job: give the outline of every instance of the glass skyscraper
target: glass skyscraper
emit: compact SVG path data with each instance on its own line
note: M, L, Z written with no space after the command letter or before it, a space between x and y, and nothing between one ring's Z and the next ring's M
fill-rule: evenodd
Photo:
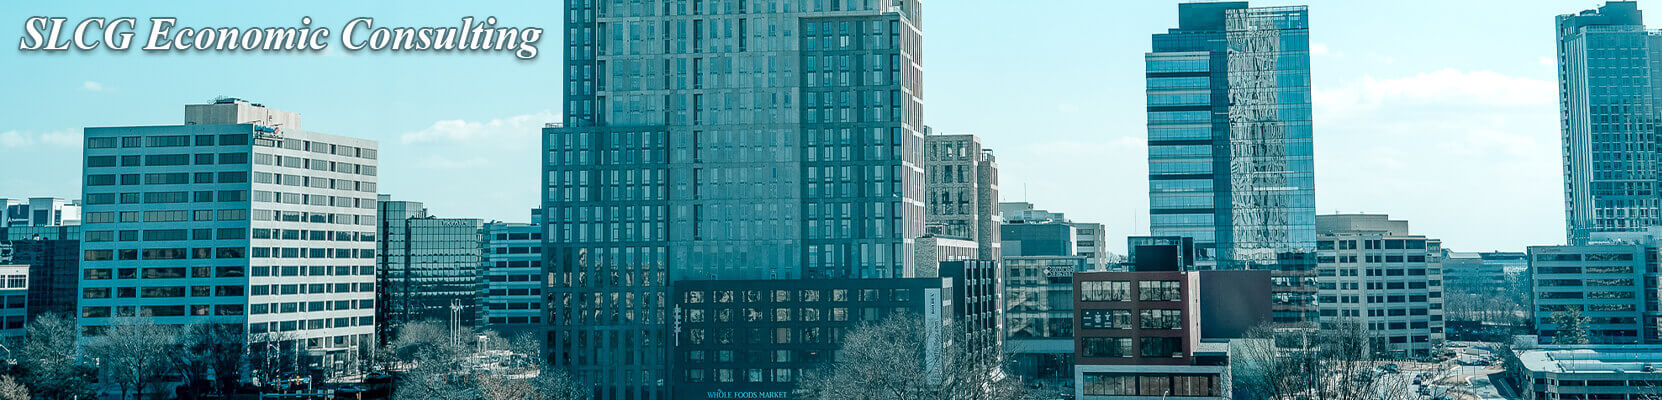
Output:
M915 274L913 239L922 233L924 219L920 0L891 0L804 2L781 0L722 2L688 1L611 2L567 0L564 117L561 126L544 129L546 260L550 359L593 386L600 399L656 399L668 396L667 387L685 377L668 377L673 302L667 296L672 282L685 280L893 278Z
M379 195L377 279L382 307L378 308L378 324L383 340L392 340L398 325L411 322L426 321L469 327L476 326L480 305L480 292L486 280L482 273L483 222L477 219L461 218L439 218L429 215L423 203L410 201L392 201L388 195Z
M1557 16L1556 25L1565 191L1566 234L1570 243L1583 243L1592 232L1641 231L1650 226L1662 225L1659 215L1658 172L1656 91L1662 87L1662 61L1662 36L1646 30L1635 2L1611 1L1595 10Z
M1179 4L1180 26L1153 36L1152 50L1146 57L1151 232L1157 236L1190 236L1196 243L1198 269L1268 269L1276 272L1278 322L1308 321L1314 319L1313 277L1304 277L1314 267L1311 256L1315 240L1308 16L1305 6L1249 8L1245 1Z

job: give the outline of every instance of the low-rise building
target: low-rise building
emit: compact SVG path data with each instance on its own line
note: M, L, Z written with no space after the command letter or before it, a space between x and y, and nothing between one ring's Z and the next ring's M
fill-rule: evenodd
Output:
M1650 399L1662 396L1662 372L1655 367L1662 364L1662 345L1588 345L1568 346L1552 345L1534 349L1516 351L1516 358L1523 371L1521 397L1526 400L1587 399Z
M1582 328L1591 344L1636 344L1655 337L1655 324L1642 317L1649 309L1647 300L1655 301L1654 290L1646 288L1647 254L1655 254L1646 245L1633 243L1603 243L1571 246L1532 246L1528 248L1533 298L1532 315L1539 338L1544 343L1559 343L1562 332L1555 316L1577 314L1586 319Z
M673 285L675 314L671 375L674 398L720 398L717 394L766 398L787 398L805 374L832 360L842 338L862 323L879 321L898 311L918 317L919 329L927 337L944 338L957 313L953 297L956 290L953 278L889 278L885 279L696 280L680 281Z
M1004 349L1011 361L1012 372L1028 381L1048 385L1063 386L1072 379L1073 359L1073 275L1088 270L1089 260L1080 256L1021 256L1003 258L1004 286Z
M1199 308L1200 274L1180 271L1134 271L1130 272L1092 272L1075 274L1076 336L1075 399L1140 399L1173 397L1227 400L1232 390L1226 344L1202 348Z

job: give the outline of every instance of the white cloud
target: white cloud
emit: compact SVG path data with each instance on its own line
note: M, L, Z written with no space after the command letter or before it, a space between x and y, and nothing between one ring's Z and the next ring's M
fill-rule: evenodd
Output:
M89 91L101 91L104 89L101 83L89 80L82 83L82 88Z
M82 132L75 130L54 131L43 133L38 133L12 130L0 132L0 148L19 148L33 146L37 144L58 147L80 148L82 140Z
M506 138L530 136L537 137L545 123L558 121L559 120L551 111L542 112L486 121L445 120L436 122L426 129L401 135L400 140L406 144L441 142L497 142Z
M457 159L435 154L426 157L416 166L422 168L455 169L480 167L490 164L489 160L483 157L472 157L461 159Z
M1367 211L1386 213L1411 222L1413 233L1444 239L1445 247L1461 250L1519 250L1526 245L1557 243L1562 240L1562 188L1555 82L1492 72L1445 69L1408 76L1381 78L1367 76L1338 85L1316 88L1314 102L1317 205L1320 213Z
M1319 113L1344 114L1374 110L1388 106L1439 106L1452 107L1539 106L1556 104L1556 87L1554 82L1505 75L1490 71L1462 71L1454 69L1444 69L1408 77L1383 79L1366 76L1337 88L1327 89L1317 88L1314 92L1315 111Z
M1323 43L1311 43L1310 45L1309 52L1311 56L1323 56L1328 55L1330 51L1327 45Z
M1541 66L1557 67L1557 62L1554 58L1547 56L1540 56L1537 60L1538 64L1543 65Z

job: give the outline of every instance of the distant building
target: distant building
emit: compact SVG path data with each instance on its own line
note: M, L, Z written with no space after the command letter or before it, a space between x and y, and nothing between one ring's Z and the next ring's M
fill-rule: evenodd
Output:
M1662 372L1655 367L1662 364L1662 345L1587 345L1571 346L1551 345L1529 350L1519 350L1515 354L1522 370L1522 384L1521 397L1526 400L1577 399L1647 399L1662 395L1662 388L1655 383L1662 380Z
M1070 224L1060 222L1015 220L1002 225L1003 257L1040 256L1077 256L1076 241L1076 229Z
M280 375L323 370L325 378L366 369L374 334L377 142L302 130L300 115L233 98L221 98L209 104L186 104L183 125L86 128L79 324L86 339L100 334L120 317L147 316L162 325L227 324L250 335L250 368Z
M941 263L956 261L980 259L981 247L976 242L968 240L941 236L926 235L915 240L917 273L921 277L935 277L940 276Z
M480 327L497 331L508 337L528 333L540 335L543 324L544 309L542 267L543 214L541 209L532 209L530 223L489 222L483 226L483 261L482 272L484 283L482 291Z
M15 199L0 198L0 208L3 208L4 215L0 215L0 228L31 226L35 227L79 225L81 220L81 202L77 200L70 200L59 198L43 198Z
M81 295L79 288L81 273L79 266L82 255L80 251L81 229L80 225L36 226L15 225L8 228L0 228L0 252L6 252L10 255L0 255L0 264L29 265L30 271L28 315L32 318L45 313L56 313L61 317L72 318L76 316L76 304ZM79 223L78 219L72 222Z
M429 215L423 203L410 201L392 201L388 195L379 195L379 223L377 273L379 296L383 305L379 310L378 327L387 340L391 340L399 324L424 321L473 327L479 319L480 295L485 279L481 273L482 259L482 220L466 218L439 218Z
M1486 264L1476 253L1466 252L1457 252L1445 249L1440 256L1440 260L1443 270L1445 289L1451 291L1483 292L1503 290L1506 275L1498 264Z
M1003 244L1002 252L1003 256L1067 256L1076 255L1086 257L1088 261L1087 270L1101 270L1118 258L1106 250L1106 233L1104 225L1099 223L1072 221L1063 213L1038 209L1030 202L1003 202L998 204L1004 221L1001 240Z
M28 274L31 268L26 265L0 265L0 340L16 349L17 341L24 337L26 323L30 315L27 309L28 297L30 293Z
M1391 351L1414 356L1426 356L1445 339L1442 251L1440 240L1410 234L1408 221L1392 220L1385 214L1337 214L1317 216L1318 301L1322 328L1329 329L1340 323L1356 323L1364 327L1369 336L1384 346L1377 351Z
M997 164L991 150L982 148L979 137L967 134L937 134L926 128L925 144L925 232L931 235L963 239L979 244L975 259L996 260L1000 255L1000 228L1001 220L997 203L998 193Z
M842 337L861 324L882 320L895 312L905 312L918 318L918 328L926 337L943 338L958 312L954 300L955 280L951 278L890 278L886 279L788 280L685 280L674 283L675 337L676 355L671 365L674 398L721 398L720 393L740 393L751 398L787 398L806 374L833 360Z

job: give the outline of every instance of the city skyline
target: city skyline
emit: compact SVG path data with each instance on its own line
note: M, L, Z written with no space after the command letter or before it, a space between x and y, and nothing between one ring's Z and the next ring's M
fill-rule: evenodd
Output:
M1595 7L1602 3L1524 2L1496 10L1473 4L1435 5L1439 13L1424 14L1431 2L1411 2L1379 10L1334 3L1311 3L1316 131L1318 211L1387 213L1419 222L1415 230L1444 239L1449 248L1468 251L1507 250L1562 242L1562 217L1551 49L1551 16ZM457 215L482 194L491 202L479 218L524 222L523 209L537 205L535 155L541 124L560 120L558 52L549 52L529 63L502 57L349 54L271 55L26 54L6 52L0 60L18 63L22 74L48 78L4 83L8 91L42 95L6 100L7 109L20 111L0 133L0 151L10 155L0 168L45 165L39 174L0 181L0 190L14 197L54 196L76 199L72 147L80 126L178 123L171 105L201 102L218 95L238 96L305 113L328 133L382 140L387 168L418 172L383 176L383 192L424 200L440 215ZM926 89L930 112L923 122L941 133L975 133L1000 156L1002 201L1027 201L1086 220L1104 222L1111 237L1149 233L1146 197L1117 194L1146 186L1141 61L1150 34L1162 32L1176 17L1175 2L1107 6L1085 2L996 13L991 2L932 2ZM224 25L273 25L308 15L319 21L345 20L353 12L407 24L448 22L457 13L494 14L514 25L558 26L562 10L555 5L435 4L429 10L389 12L364 6L289 8L231 15L179 7L142 11L129 5L45 5L29 13L73 17L101 15L169 16ZM987 57L982 49L1014 40L974 29L997 19L1078 8L1035 30L1060 40L1021 42L1019 57ZM1448 27L1440 33L1472 38L1441 45L1428 33L1384 30L1378 24L1397 14ZM1047 67L1047 76L988 83L989 73ZM231 83L232 67L276 74L270 83ZM1085 16L1148 15L1119 19L1107 30L1087 31ZM1480 211L1441 206L1453 194L1485 203ZM69 103L106 108L109 113L67 113ZM137 79L185 72L192 79ZM224 57L204 67L185 68L206 57ZM316 96L331 87L356 94ZM1451 178L1425 183L1421 176L1440 173ZM303 78L314 79L315 85L277 84ZM1393 32L1394 41L1376 42L1378 32ZM543 46L563 40L552 28ZM1123 252L1119 240L1107 240L1112 251ZM1254 1L1254 7L1297 4ZM1493 11L1481 20L1465 17ZM396 79L367 79L385 73ZM108 70L123 64L140 68Z

